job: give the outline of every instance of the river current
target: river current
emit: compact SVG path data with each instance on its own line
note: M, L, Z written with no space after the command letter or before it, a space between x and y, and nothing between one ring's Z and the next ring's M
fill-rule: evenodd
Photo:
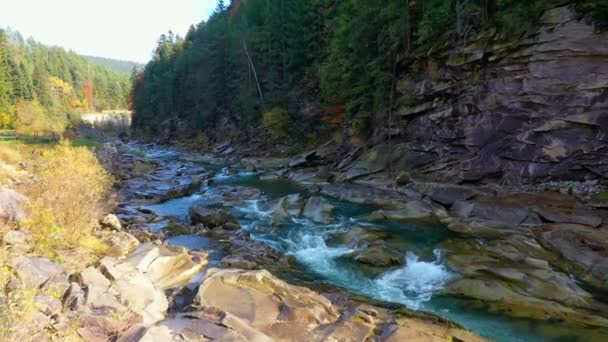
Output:
M242 199L230 207L243 229L249 232L252 238L267 244L275 249L295 257L302 274L293 279L293 275L279 275L301 284L320 284L337 287L354 294L384 303L390 307L404 306L410 309L428 311L450 319L481 335L497 341L586 341L590 340L583 328L574 329L557 322L549 322L515 318L488 312L482 302L442 294L441 290L447 282L460 276L444 263L439 243L451 235L444 227L423 227L385 222L369 222L363 218L375 209L368 206L341 201L334 198L327 198L337 209L336 220L328 224L320 224L304 218L293 218L279 228L272 225L275 220L270 210L274 202L281 197L300 193L305 190L293 182L281 180L261 180L262 172L230 171L223 165L204 164L206 168L217 170L210 183L191 195L144 207L161 216L187 222L188 210L193 205L215 206L222 205L212 199L215 192L223 186L237 186L254 188L261 191L261 196L253 200ZM406 262L404 266L381 273L373 272L346 257L357 248L342 244L334 237L354 227L373 230L382 233L387 244L393 249L402 253ZM170 238L168 242L194 249L212 250L210 265L217 265L222 256L221 244L208 237L193 235L183 235ZM180 151L168 149L144 150L146 157L167 160L180 158ZM167 221L152 225L151 230L161 230Z

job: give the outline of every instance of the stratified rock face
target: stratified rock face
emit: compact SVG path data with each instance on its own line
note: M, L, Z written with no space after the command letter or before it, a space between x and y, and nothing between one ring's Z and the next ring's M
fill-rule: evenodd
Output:
M520 37L505 38L499 34L486 31L468 40L467 45L460 47L449 45L437 48L418 62L420 72L401 82L402 101L414 95L417 101L415 106L402 106L399 112L402 133L408 142L394 148L403 149L402 161L416 176L442 181L500 181L511 184L536 180L563 179L573 180L591 176L608 177L608 36L608 32L598 33L589 25L577 19L573 9L560 6L545 13L537 30Z

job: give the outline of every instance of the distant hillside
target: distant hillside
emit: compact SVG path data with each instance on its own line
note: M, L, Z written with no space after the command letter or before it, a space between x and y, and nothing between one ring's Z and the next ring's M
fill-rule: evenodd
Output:
M81 56L93 63L103 66L110 70L117 72L126 74L130 74L134 66L139 70L143 70L145 65L141 63L133 62L129 61L117 60L108 58L92 56L83 55Z

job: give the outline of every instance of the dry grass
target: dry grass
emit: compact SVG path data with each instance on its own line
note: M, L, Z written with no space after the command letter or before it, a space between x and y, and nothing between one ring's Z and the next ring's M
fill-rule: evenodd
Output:
M61 250L68 250L82 247L90 249L97 253L103 253L105 249L103 243L92 240L96 239L92 234L99 218L108 208L110 204L109 197L113 179L103 168L90 150L84 147L73 147L67 142L63 142L55 147L45 151L36 159L32 170L36 177L35 183L26 190L26 195L30 198L31 216L28 220L20 222L22 228L30 231L36 240L36 252L49 257L56 257Z

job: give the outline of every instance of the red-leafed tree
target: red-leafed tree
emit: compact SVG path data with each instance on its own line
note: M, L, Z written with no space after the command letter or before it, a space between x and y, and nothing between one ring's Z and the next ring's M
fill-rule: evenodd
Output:
M85 99L89 109L93 107L93 103L95 100L95 95L93 91L93 83L90 82L92 81L86 81L82 87L82 91L84 94L84 99Z

